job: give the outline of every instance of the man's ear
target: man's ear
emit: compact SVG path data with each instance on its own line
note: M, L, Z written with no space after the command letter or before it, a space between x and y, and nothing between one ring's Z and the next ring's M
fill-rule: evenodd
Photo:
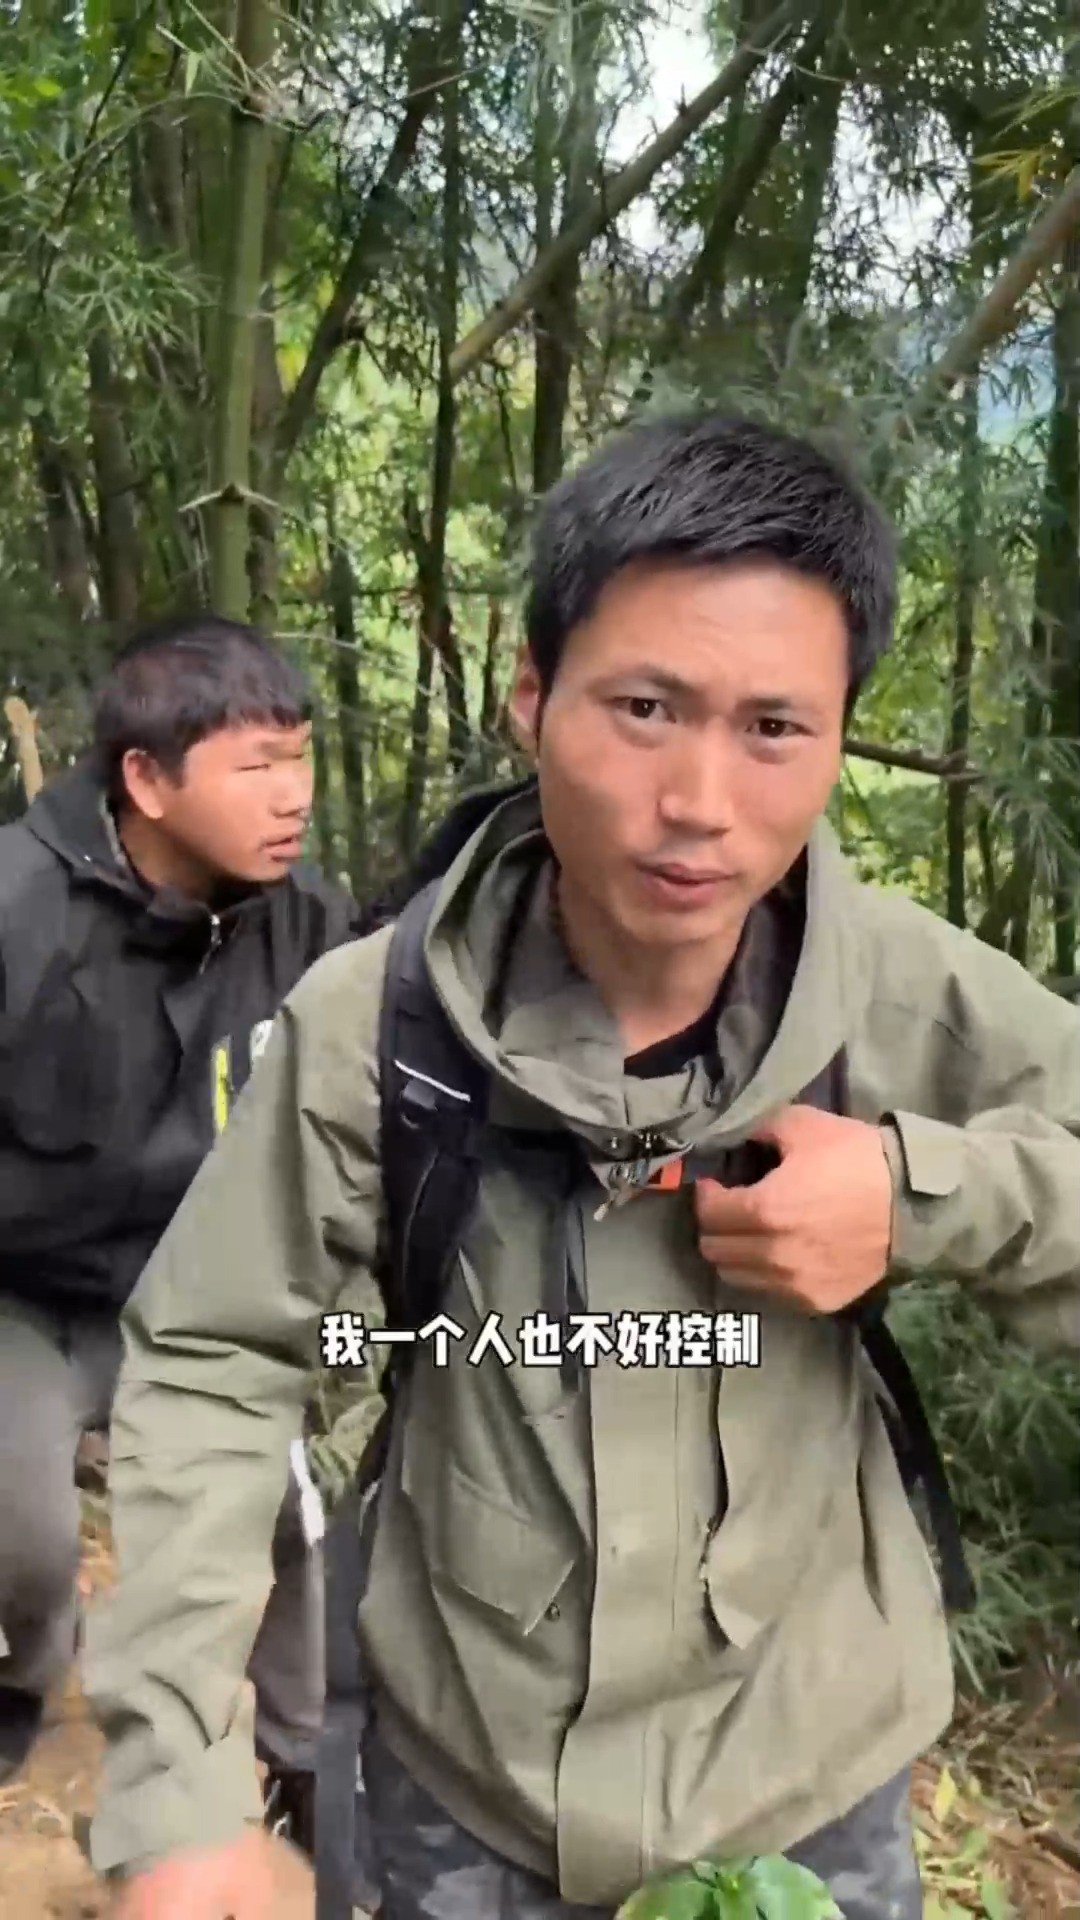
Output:
M166 775L152 755L142 749L130 749L125 752L121 764L121 780L127 803L145 818L154 821L160 821L165 810L165 789L169 783Z
M538 741L543 693L538 673L525 646L518 658L512 685L506 706L507 719L516 743L531 760L535 760Z

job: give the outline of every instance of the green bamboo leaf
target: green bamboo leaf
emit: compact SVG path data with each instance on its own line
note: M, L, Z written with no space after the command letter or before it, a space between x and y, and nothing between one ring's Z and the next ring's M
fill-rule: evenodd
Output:
M728 1892L717 1888L714 1894L714 1903L710 1920L715 1916L715 1920L759 1920L760 1910L757 1897L751 1885L745 1880L733 1884Z
M717 1885L721 1882L723 1870L718 1863L703 1858L695 1860L692 1864L692 1870L696 1877L707 1885Z
M843 1920L840 1911L827 1888L811 1871L780 1855L755 1859L751 1870L750 1883L756 1914L762 1920Z
M716 1861L701 1859L695 1861L692 1869L699 1879L710 1885L727 1890L736 1889L752 1867L754 1856L744 1856L728 1860Z
M713 1889L700 1879L681 1874L640 1890L620 1909L616 1920L714 1920L715 1912Z
M990 1835L987 1829L975 1827L966 1836L956 1856L958 1864L967 1867L973 1865L986 1851L990 1843Z
M982 1878L980 1886L980 1897L984 1911L987 1920L1016 1920L1016 1910L1001 1881L995 1873L987 1873Z
M110 0L84 0L82 12L84 31L88 40L92 45L95 53L107 44L111 26Z

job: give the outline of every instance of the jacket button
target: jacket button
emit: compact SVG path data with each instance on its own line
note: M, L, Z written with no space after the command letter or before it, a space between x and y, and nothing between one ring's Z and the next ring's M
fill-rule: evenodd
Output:
M545 1617L549 1620L554 1621L560 1617L560 1609L557 1602L552 1602L546 1609Z

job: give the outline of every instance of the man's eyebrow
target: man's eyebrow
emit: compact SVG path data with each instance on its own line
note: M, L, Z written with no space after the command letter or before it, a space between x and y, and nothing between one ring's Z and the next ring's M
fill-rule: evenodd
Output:
M791 715L801 712L805 712L816 704L812 700L799 699L789 694L763 692L755 694L747 695L737 703L740 711L754 713L767 713L771 715Z
M629 681L639 681L664 692L683 698L701 697L702 688L674 673L670 669L645 661L628 664L604 674L600 682L603 687L613 687Z
M603 689L613 688L628 681L640 682L682 700L701 700L706 694L702 687L674 673L670 669L645 661L631 664L603 676L600 685ZM790 693L772 692L765 689L743 696L735 703L739 713L788 716L807 711L816 704L811 700L798 698Z

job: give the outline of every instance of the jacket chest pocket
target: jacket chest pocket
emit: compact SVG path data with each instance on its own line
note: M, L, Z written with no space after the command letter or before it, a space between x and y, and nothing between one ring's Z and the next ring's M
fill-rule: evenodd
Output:
M88 968L73 966L69 956L57 954L42 979L25 1014L0 1020L0 1114L7 1130L20 1144L39 1155L61 1158L87 1152L108 1138L114 1122L119 1082L119 1046L98 1002L95 982Z
M420 1534L424 1561L434 1589L445 1600L473 1603L501 1621L515 1637L531 1634L553 1607L575 1564L575 1552L542 1520L521 1512L477 1484L446 1453L445 1446L414 1415L406 1432L402 1463L402 1490Z

